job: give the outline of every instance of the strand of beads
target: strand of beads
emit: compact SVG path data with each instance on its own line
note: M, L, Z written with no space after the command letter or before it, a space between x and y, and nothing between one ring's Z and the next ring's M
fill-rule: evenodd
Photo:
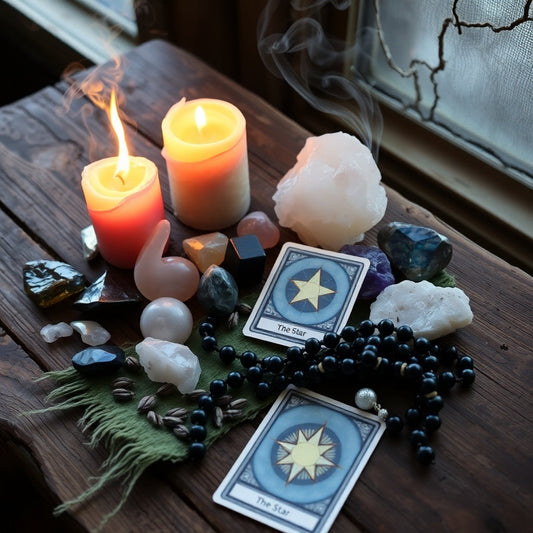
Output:
M219 347L215 335L216 320L208 317L199 327L203 349L208 352L217 353L222 363L228 365L236 360L240 362L243 371L231 370L225 379L215 379L210 384L208 393L202 395L198 401L198 416L193 423L190 434L190 455L199 458L205 454L204 440L206 435L205 426L208 414L215 408L217 400L226 395L229 390L237 390L247 382L252 386L258 399L264 400L274 393L278 393L291 384L312 388L327 381L346 380L353 385L365 387L396 382L404 386L414 394L413 406L406 410L406 423L409 428L409 438L415 448L417 460L425 464L431 463L435 456L433 448L428 443L430 434L439 428L441 424L439 413L444 404L442 394L448 391L458 382L468 387L475 379L472 358L460 355L454 346L442 347L422 337L415 338L409 326L395 327L391 320L383 320L377 325L366 319L357 326L346 326L340 334L327 333L322 340L312 338L307 340L304 346L293 346L286 349L285 356L271 355L260 360L253 351L245 351L240 355L231 344ZM385 409L379 409L380 417L386 418L388 433L400 433L405 425L402 417L396 414L389 415ZM446 365L448 369L441 370L441 365Z

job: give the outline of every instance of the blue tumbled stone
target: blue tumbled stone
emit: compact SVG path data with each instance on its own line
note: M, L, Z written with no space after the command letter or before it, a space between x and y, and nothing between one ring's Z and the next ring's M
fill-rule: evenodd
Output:
M125 352L120 348L116 346L106 345L95 347L89 347L75 354L72 359L73 366L81 373L92 376L99 376L111 374L115 372L122 367L125 361Z
M232 275L225 269L215 265L211 265L202 275L196 295L199 302L209 314L217 316L226 316L234 311L238 301L238 287L236 282Z
M428 280L447 266L452 256L452 247L447 238L430 228L397 222L393 222L386 225L379 230L377 239L380 247L386 254L390 261L392 266L398 270L407 280L415 281Z
M367 258L370 262L370 266L362 285L358 297L365 300L369 300L373 299L385 289L386 287L395 283L395 279L391 270L391 266L389 260L383 251L376 246L356 245L346 245L341 248L339 252L355 256Z

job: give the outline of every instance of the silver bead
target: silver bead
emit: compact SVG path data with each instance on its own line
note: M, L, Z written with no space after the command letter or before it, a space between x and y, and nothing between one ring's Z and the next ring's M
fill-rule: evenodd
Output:
M383 408L380 408L377 413L378 418L383 421L386 421L388 417L389 414L387 410Z
M363 388L358 390L355 396L355 405L360 409L364 410L368 410L373 409L376 403L377 399L377 395L372 389L368 388Z

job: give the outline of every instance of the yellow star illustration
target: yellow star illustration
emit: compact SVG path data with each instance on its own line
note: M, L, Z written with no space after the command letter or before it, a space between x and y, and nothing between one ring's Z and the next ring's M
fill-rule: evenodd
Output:
M299 301L308 300L318 312L319 307L318 302L320 296L334 293L335 291L320 284L321 278L321 269L318 269L314 275L308 281L298 280L290 280L295 284L299 291L291 301L290 303L292 304Z
M290 466L288 477L286 483L289 484L301 473L305 471L313 481L315 481L318 467L336 467L338 466L323 455L335 446L332 444L320 444L325 428L325 424L307 438L303 431L300 428L295 442L275 440L287 454L278 460L276 464Z

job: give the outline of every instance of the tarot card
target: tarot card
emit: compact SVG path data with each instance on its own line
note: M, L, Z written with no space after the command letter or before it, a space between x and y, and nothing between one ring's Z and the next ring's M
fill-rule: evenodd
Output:
M320 249L294 243L286 243L283 247L252 311L243 329L245 335L287 346L303 345L307 339L314 337L320 339L328 332L340 332L347 322L369 266L368 259Z
M324 533L329 529L365 466L385 429L385 424L374 415L306 390L290 386L277 400L213 496L215 502L284 532L301 532Z

